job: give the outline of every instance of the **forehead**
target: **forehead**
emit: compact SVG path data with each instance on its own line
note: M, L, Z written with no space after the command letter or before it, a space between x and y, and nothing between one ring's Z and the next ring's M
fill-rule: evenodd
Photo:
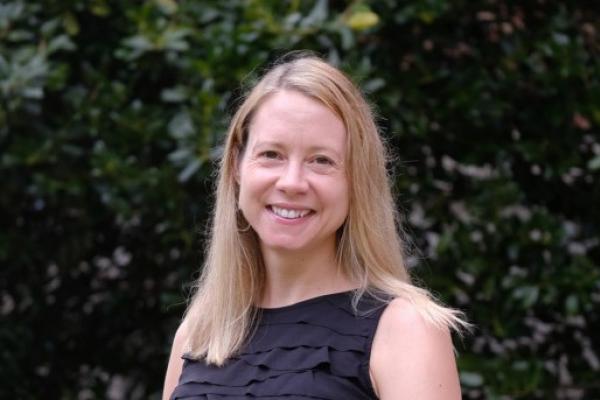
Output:
M250 145L263 141L281 141L291 144L309 144L315 146L322 146L331 147L338 151L345 151L346 131L343 121L337 115L321 102L297 91L289 90L284 90L272 94L258 107L249 127L249 141Z

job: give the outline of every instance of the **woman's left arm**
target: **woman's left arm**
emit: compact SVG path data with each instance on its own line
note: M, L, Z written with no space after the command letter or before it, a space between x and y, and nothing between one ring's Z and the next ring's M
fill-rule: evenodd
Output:
M373 342L370 363L371 381L380 400L408 399L431 400L461 400L461 393L452 340L448 329L441 329L424 320L412 303L402 299L395 299L388 306L381 317Z

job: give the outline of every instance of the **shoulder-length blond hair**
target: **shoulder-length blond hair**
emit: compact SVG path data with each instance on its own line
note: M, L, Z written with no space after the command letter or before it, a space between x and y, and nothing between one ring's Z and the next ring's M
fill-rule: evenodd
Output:
M338 233L337 252L338 262L350 279L361 284L354 299L355 304L365 292L387 298L402 297L413 303L425 318L438 326L456 329L466 326L459 312L439 305L427 291L412 284L405 262L397 215L386 168L386 152L378 131L372 111L359 90L342 72L315 56L303 56L277 64L265 74L249 93L233 117L227 134L224 152L220 165L210 240L203 269L183 322L187 332L187 350L192 357L203 358L209 363L221 365L241 347L250 334L257 315L254 305L259 303L265 280L265 270L256 235L237 207L238 187L236 172L238 157L244 150L251 120L257 109L270 94L283 90L293 90L315 99L325 105L344 122L347 134L347 151L345 163L350 183L349 215Z

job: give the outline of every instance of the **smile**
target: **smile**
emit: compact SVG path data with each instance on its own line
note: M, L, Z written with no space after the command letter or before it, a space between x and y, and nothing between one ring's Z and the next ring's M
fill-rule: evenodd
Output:
M309 209L301 210L287 209L279 207L273 206L269 206L270 210L275 214L280 217L287 219L296 219L301 218L307 215L310 211Z

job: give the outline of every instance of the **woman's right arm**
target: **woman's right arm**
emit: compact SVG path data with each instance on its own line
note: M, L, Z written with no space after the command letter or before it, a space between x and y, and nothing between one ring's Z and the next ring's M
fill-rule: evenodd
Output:
M166 373L163 390L162 400L168 400L177 385L182 370L183 362L182 356L187 332L182 323L177 330L173 343Z

